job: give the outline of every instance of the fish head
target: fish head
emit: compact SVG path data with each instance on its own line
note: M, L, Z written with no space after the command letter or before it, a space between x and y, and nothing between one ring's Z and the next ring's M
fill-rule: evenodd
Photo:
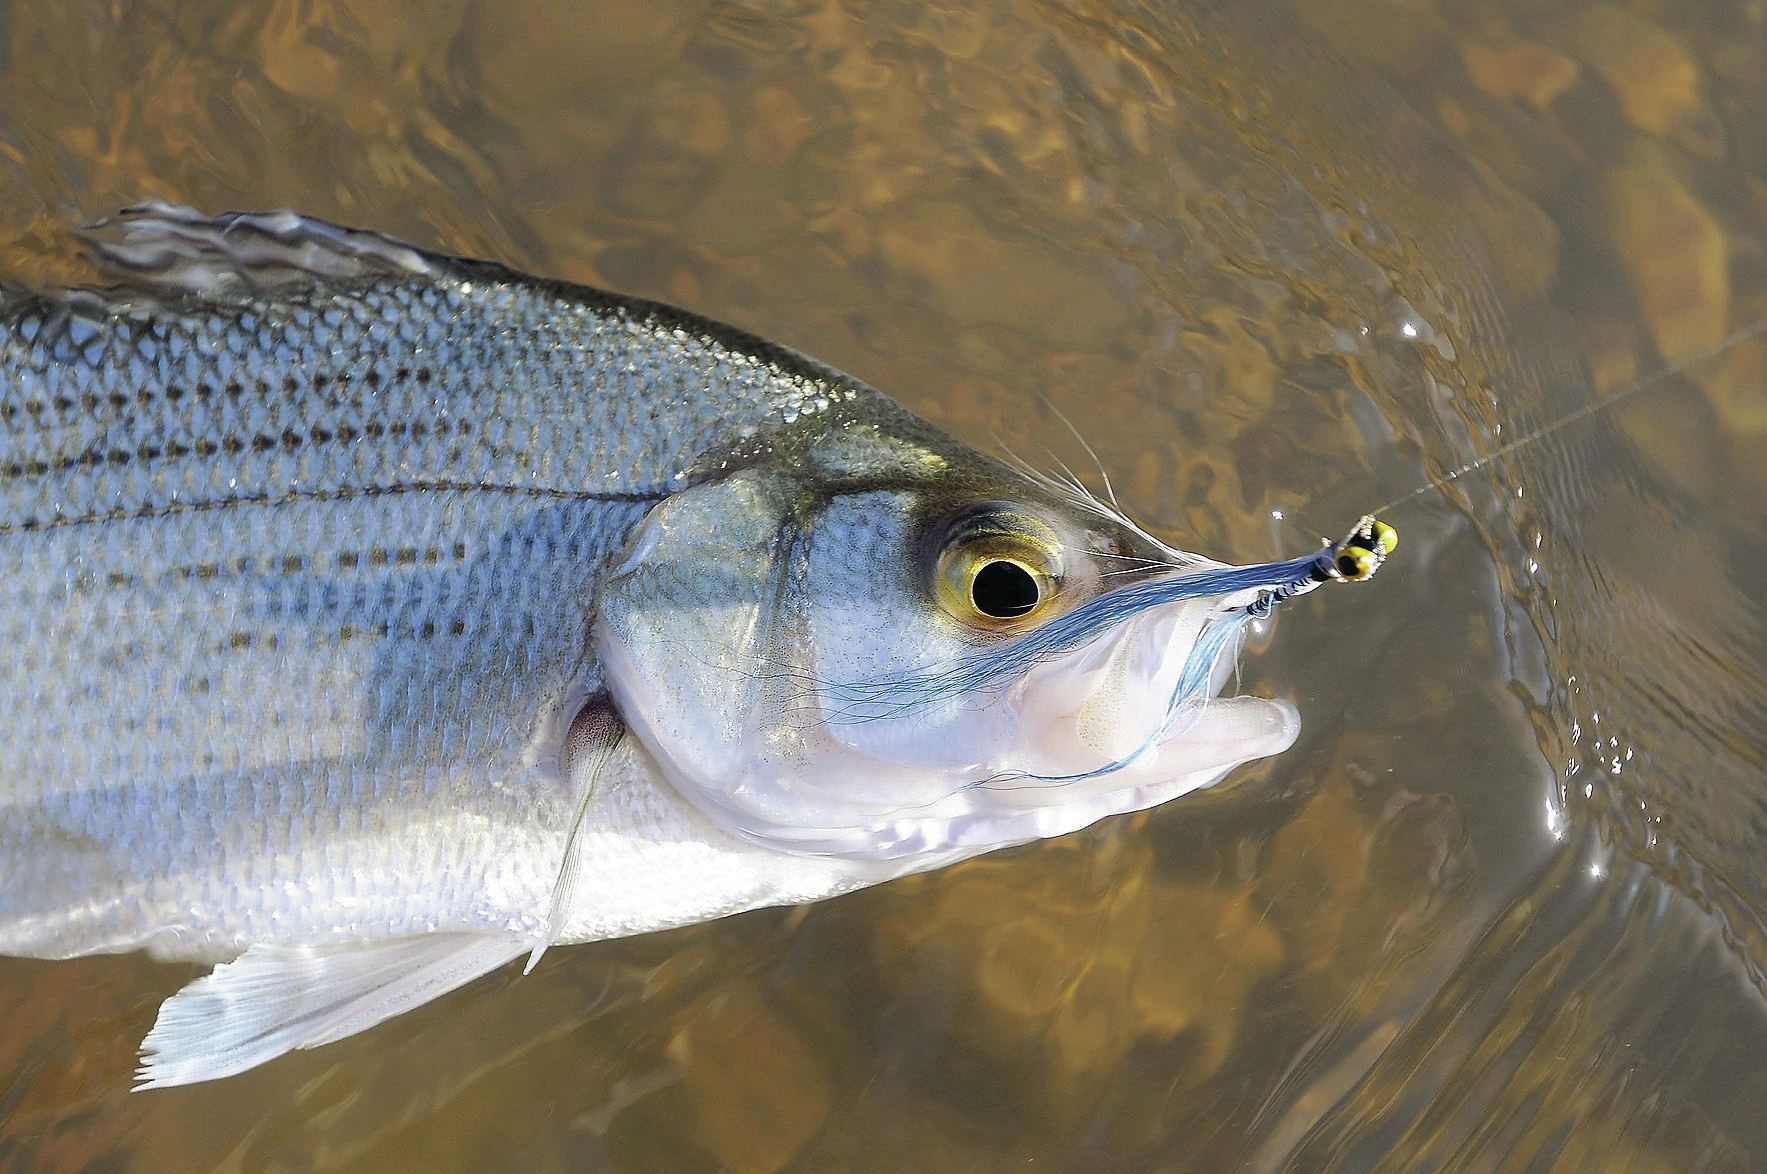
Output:
M1299 732L1295 708L1280 699L1218 697L1261 589L1209 576L1232 568L1167 547L1101 503L968 451L919 424L834 428L795 446L774 444L662 501L644 521L599 594L596 647L617 706L671 785L728 832L779 850L872 862L874 876L911 871L1083 827L1107 815L1146 808L1218 781L1236 765L1286 750Z

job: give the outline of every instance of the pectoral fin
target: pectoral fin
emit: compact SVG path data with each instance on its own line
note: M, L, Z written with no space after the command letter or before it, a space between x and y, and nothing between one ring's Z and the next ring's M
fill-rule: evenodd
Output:
M155 1025L143 1042L137 1089L175 1086L214 1079L245 1071L291 1050L310 1048L341 1039L431 1000L527 952L533 942L499 935L431 934L371 943L289 947L258 945L186 986L162 1005Z
M544 935L530 953L523 975L531 973L550 945L557 941L567 922L579 869L576 841L586 809L597 793L599 776L617 750L627 730L605 692L590 698L579 711L567 734L560 758L561 772L578 797L570 827L567 831L559 873L555 882L547 928Z

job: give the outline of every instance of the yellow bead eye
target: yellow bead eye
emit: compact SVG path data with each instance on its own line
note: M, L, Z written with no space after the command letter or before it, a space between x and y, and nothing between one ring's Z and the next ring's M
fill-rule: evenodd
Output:
M1359 547L1344 547L1335 557L1334 564L1339 575L1345 580L1356 581L1368 578L1378 568L1380 561L1373 552Z
M1053 531L1042 522L1010 507L989 505L965 512L947 529L937 563L936 592L942 606L959 621L982 630L1000 630L1032 625L1053 611L1063 580L1062 546Z
M1392 554L1398 544L1398 538L1395 528L1379 520L1372 520L1370 529L1373 539L1379 545L1380 551L1383 556Z

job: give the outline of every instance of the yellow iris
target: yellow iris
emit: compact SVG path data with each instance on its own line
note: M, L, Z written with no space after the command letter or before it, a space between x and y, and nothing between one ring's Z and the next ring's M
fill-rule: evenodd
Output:
M1053 610L1063 578L1062 545L1053 530L1035 518L1006 506L983 506L966 512L952 524L941 546L936 573L937 594L943 608L969 626L993 631L1038 623Z

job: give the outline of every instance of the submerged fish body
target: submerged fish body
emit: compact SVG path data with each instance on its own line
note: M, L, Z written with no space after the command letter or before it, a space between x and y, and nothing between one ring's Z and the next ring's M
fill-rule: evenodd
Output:
M350 1034L546 945L656 930L769 904L808 901L1165 801L1292 743L1298 719L1284 702L1214 696L1247 615L1316 582L1371 572L1343 553L1235 569L1166 548L1110 510L967 450L868 387L797 354L670 308L445 257L289 214L219 218L158 205L126 215L94 237L96 256L119 284L104 293L0 294L0 704L0 952L48 958L133 949L221 965L169 1000L145 1046L144 1084L205 1080ZM1358 555L1384 557L1383 538L1365 525Z

